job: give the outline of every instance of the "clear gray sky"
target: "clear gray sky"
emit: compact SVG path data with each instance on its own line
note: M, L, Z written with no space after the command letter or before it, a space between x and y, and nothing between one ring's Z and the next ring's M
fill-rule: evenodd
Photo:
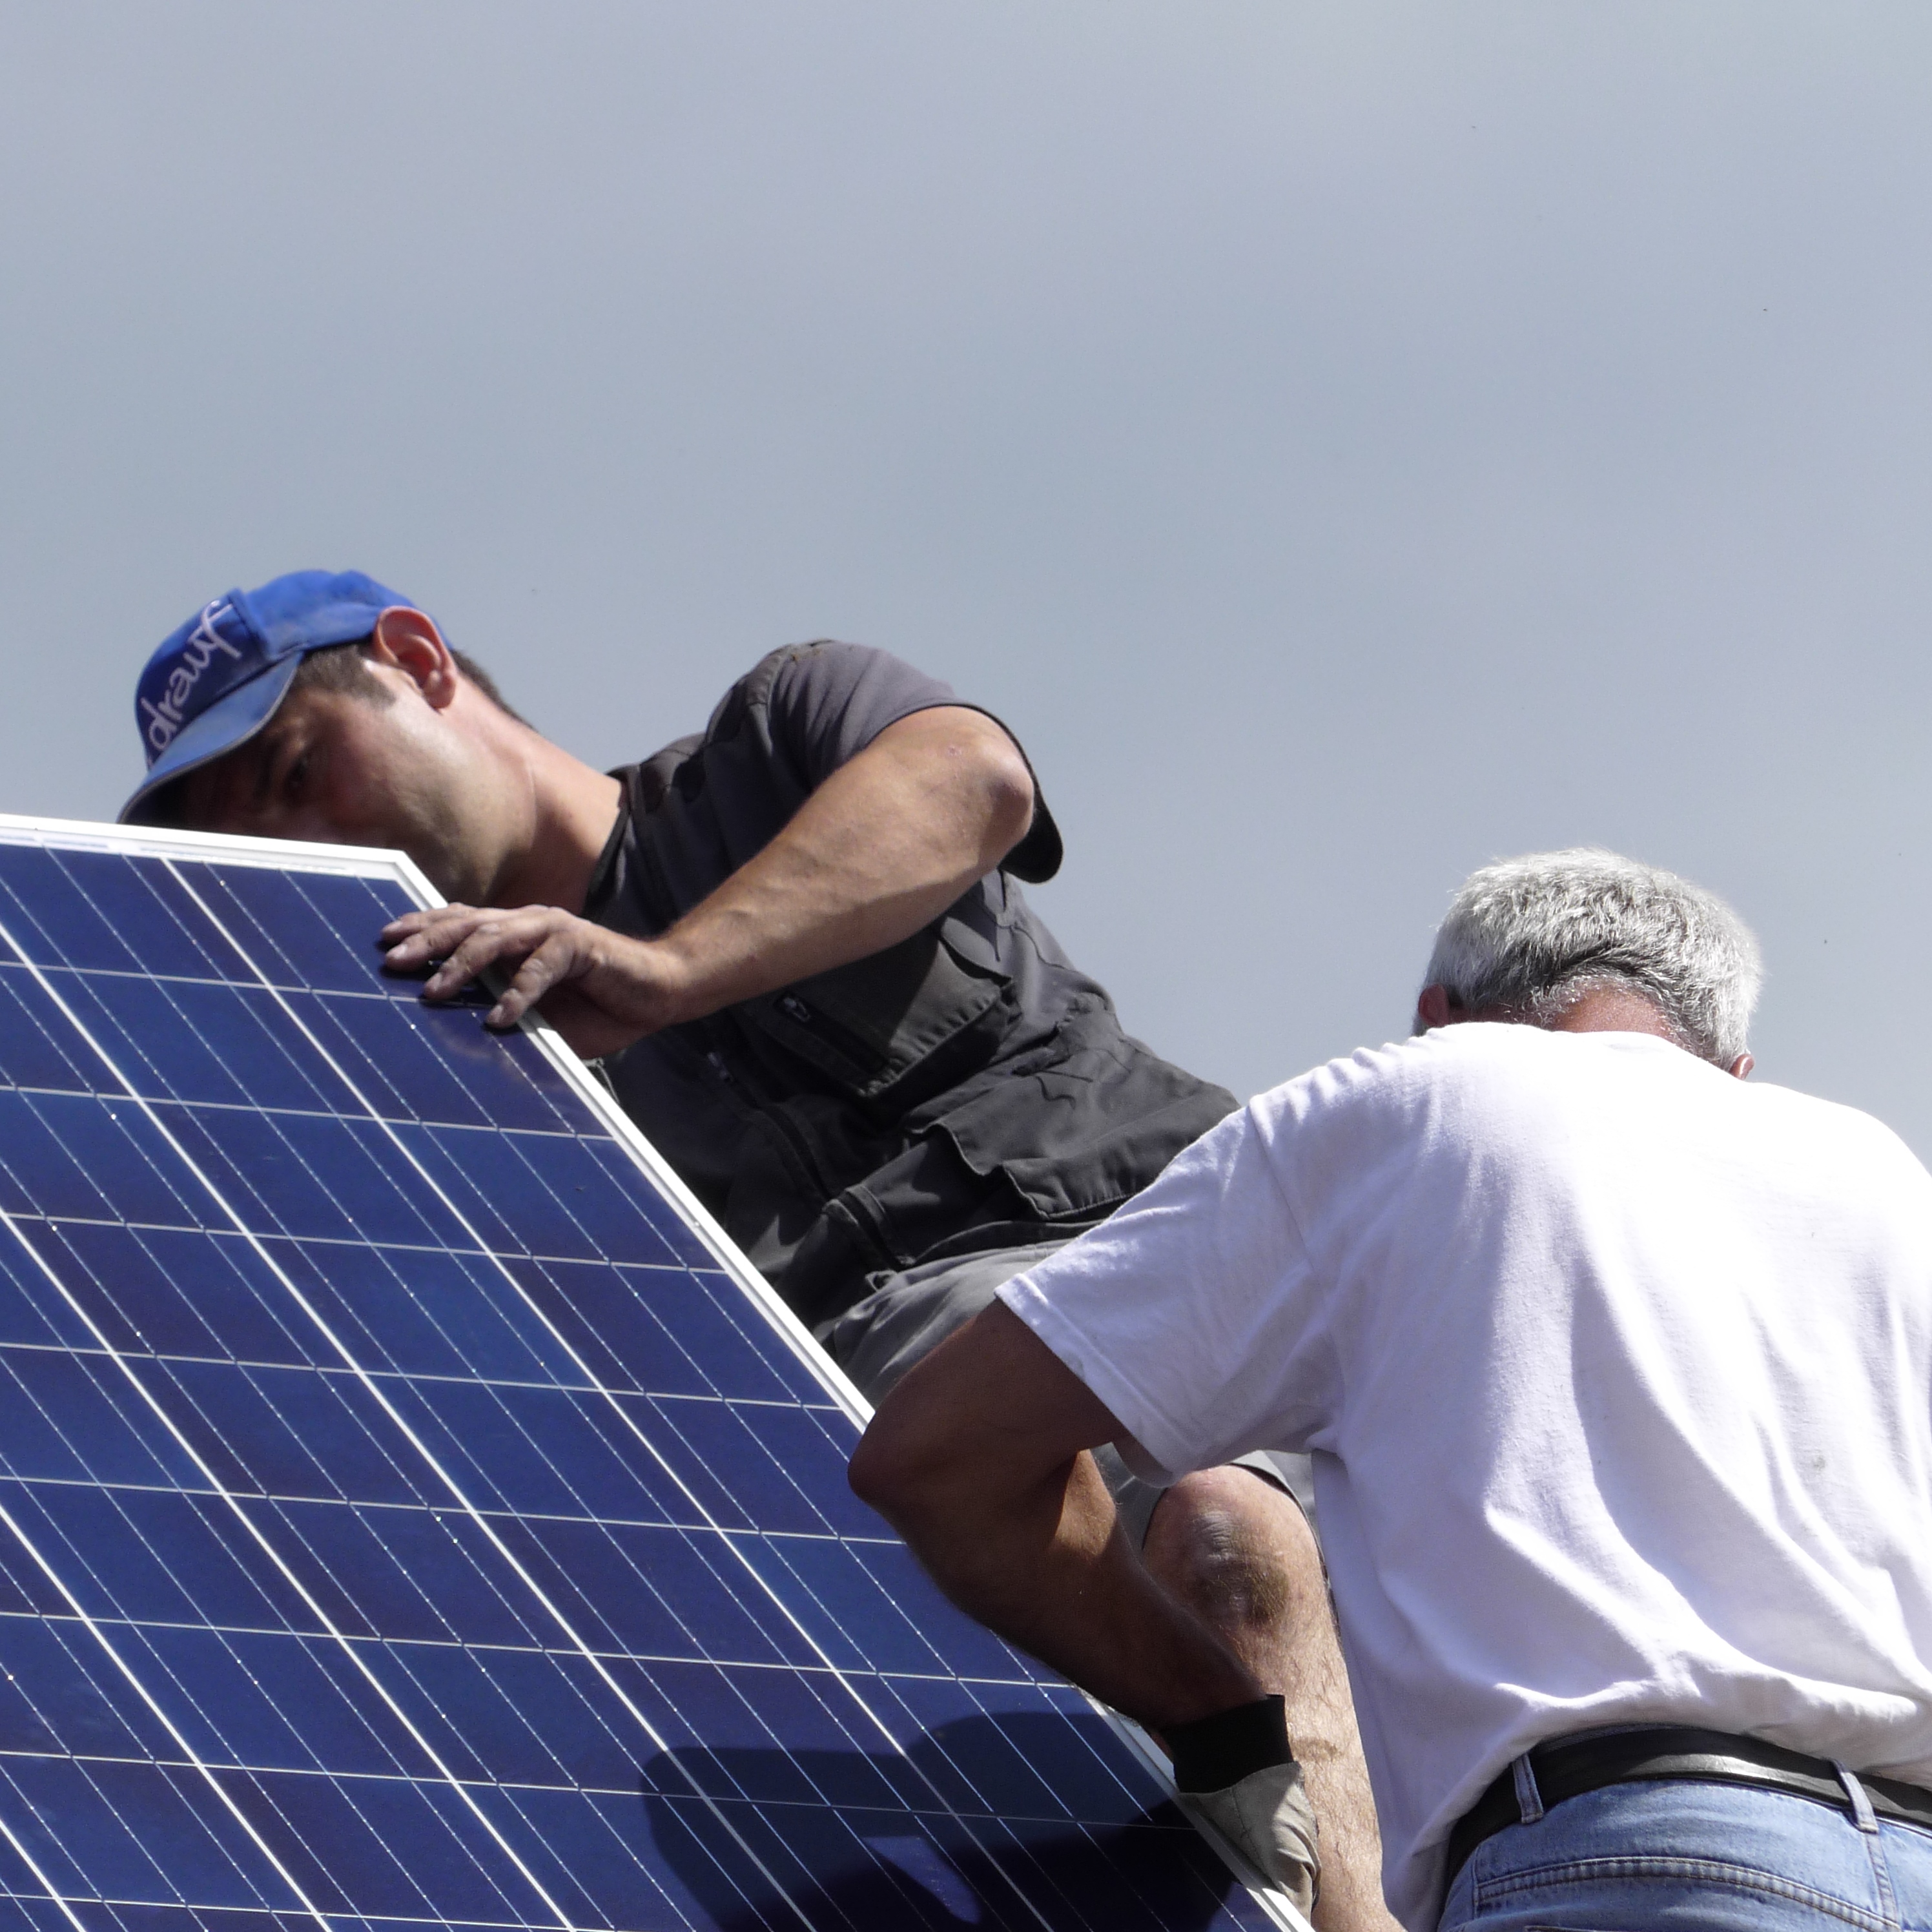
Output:
M1144 1038L1245 1094L1406 1024L1434 921L1465 872L1496 854L1592 841L1676 867L1732 898L1762 936L1772 974L1758 1031L1760 1075L1870 1107L1932 1153L1923 1029L1932 514L1932 12L1907 4L1340 4L1118 0L494 4L494 0L8 2L0 5L0 564L8 693L0 716L0 810L110 818L140 770L130 682L152 645L206 598L293 567L362 568L422 602L560 742L614 764L698 725L728 681L775 644L829 633L893 648L1000 713L1027 744L1067 836L1069 863L1042 908Z

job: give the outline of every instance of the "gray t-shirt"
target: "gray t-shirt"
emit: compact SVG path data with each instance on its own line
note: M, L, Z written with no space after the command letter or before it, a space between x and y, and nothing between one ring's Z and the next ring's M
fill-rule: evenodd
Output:
M1042 802L1027 836L1003 863L921 932L880 953L650 1036L606 1063L620 1100L653 1143L806 1322L823 1324L870 1290L880 1276L926 1261L1072 1233L1098 1222L1234 1106L1230 1094L1165 1062L1123 1032L1105 990L1075 969L1025 902L1015 880L1051 878L1061 861L1060 836ZM643 938L662 932L764 847L817 786L899 718L958 701L949 687L880 651L826 641L775 651L728 692L704 731L620 772L626 802L586 896L587 917Z

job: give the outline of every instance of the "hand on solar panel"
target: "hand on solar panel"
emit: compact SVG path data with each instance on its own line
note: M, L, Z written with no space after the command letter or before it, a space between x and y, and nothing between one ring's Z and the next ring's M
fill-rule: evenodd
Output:
M682 1017L686 978L676 951L662 944L627 938L554 907L533 906L513 910L455 905L406 915L382 930L387 969L404 974L434 967L423 992L432 1001L450 999L493 969L508 980L484 1022L499 1029L513 1026L536 1006L574 1049L589 1058L610 1053Z

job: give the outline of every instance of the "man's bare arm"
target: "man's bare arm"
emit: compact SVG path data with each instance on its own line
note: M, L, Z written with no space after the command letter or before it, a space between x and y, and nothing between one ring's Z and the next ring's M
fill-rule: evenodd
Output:
M1115 1438L1120 1426L1104 1406L1005 1306L997 1302L908 1373L885 1400L854 1456L849 1477L854 1490L892 1522L946 1593L968 1612L1116 1708L1157 1730L1192 1722L1260 1698L1264 1688L1216 1636L1153 1579L1118 1524L1112 1500L1086 1448Z
M772 842L664 934L649 941L624 938L556 907L506 910L455 906L405 916L382 934L392 969L404 972L442 961L424 988L430 998L450 997L493 964L512 976L489 1022L506 1027L536 1004L580 1052L606 1054L648 1034L867 956L910 937L998 863L1028 830L1035 805L1033 784L1018 747L994 720L962 706L940 706L898 720L819 785Z

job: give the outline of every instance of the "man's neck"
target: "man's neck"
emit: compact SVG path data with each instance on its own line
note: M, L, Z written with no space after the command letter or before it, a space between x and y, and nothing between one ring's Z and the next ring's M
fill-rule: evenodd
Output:
M492 886L491 903L506 907L547 904L580 914L597 864L615 824L622 794L620 782L580 760L527 728L520 728L513 769L520 769L529 794L528 842L506 861Z

